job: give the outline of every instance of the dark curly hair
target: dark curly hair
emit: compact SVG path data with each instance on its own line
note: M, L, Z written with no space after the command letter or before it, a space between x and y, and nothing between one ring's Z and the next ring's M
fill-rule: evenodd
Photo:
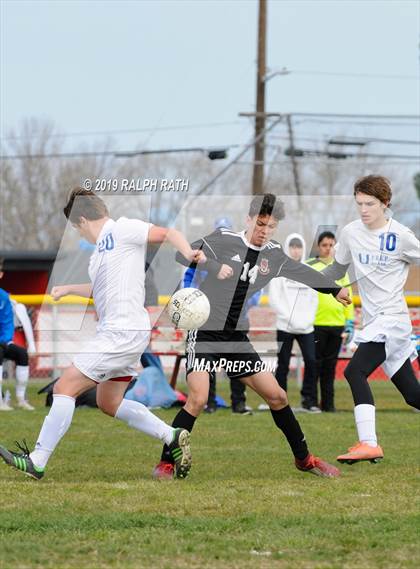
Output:
M249 210L249 217L260 216L264 216L268 215L271 216L278 221L285 217L284 203L278 198L273 194L268 193L266 194L256 195L251 202Z

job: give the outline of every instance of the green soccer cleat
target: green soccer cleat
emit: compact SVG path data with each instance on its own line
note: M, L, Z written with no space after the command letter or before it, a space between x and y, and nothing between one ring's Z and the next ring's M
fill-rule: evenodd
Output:
M40 480L44 475L44 469L42 468L36 467L29 456L30 452L25 441L23 441L22 445L16 441L16 445L21 452L13 452L0 445L0 456L7 465L11 466L29 476L38 480Z
M192 460L190 444L190 434L187 430L178 428L179 429L175 429L173 441L171 443L168 447L175 464L175 477L183 479L187 477L191 468Z

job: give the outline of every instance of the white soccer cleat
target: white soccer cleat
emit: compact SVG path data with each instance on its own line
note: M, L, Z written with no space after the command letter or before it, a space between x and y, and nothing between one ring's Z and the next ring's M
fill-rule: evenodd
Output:
M20 400L22 401L18 401L17 406L19 408L26 410L31 411L35 409L29 402L25 400Z
M14 409L8 403L4 402L0 402L0 411L13 411Z

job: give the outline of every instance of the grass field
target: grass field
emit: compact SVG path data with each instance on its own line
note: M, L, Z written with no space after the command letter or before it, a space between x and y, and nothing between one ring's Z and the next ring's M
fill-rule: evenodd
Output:
M292 568L296 569L347 568L408 568L420 566L418 535L420 526L418 481L420 416L404 405L398 393L387 382L376 382L373 386L378 406L377 423L386 458L380 465L364 464L342 467L342 477L337 480L328 480L301 473L294 468L290 452L267 412L256 413L252 416L234 416L228 409L200 417L193 434L194 467L186 481L158 482L151 480L151 471L160 454L160 444L93 410L76 410L73 424L49 465L46 477L39 482L27 478L0 463L0 568L189 568ZM313 451L331 461L356 440L348 388L342 381L337 384L337 414L298 415ZM11 447L15 439L26 438L32 447L46 410L33 385L30 394L37 407L35 412L0 413L0 441ZM158 411L162 418L171 422L176 410ZM292 404L298 404L297 392L291 388L290 397ZM261 400L250 394L249 401L255 407ZM226 384L221 383L220 394L227 396Z

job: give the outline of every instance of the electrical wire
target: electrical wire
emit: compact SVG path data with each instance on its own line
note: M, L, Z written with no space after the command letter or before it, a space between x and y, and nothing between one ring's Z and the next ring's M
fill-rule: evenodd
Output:
M83 131L71 133L55 134L50 135L50 138L62 138L84 136L111 135L116 134L132 134L145 132L166 131L186 130L204 128L209 128L233 125L243 125L242 121L232 121L228 122L224 122L206 123L190 125L178 125L158 127L153 127L130 129L104 130L105 131ZM0 137L0 140L19 140L23 139L28 140L40 137L44 135L40 135L26 136Z

